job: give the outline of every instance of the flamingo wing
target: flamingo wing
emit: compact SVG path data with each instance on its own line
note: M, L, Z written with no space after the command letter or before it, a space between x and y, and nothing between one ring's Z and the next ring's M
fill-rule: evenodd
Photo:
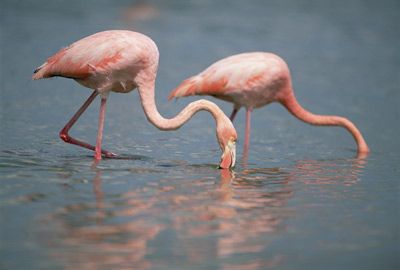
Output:
M135 44L131 44L130 39L121 31L104 31L84 38L59 51L48 59L45 63L36 69L32 79L38 79L58 76L76 79L85 79L96 73L107 73L107 71L118 70L124 69L128 65L140 61L139 59L135 59L135 56L140 54L129 54L129 57L126 57L128 52L135 50ZM128 47L130 50L126 50Z
M230 99L230 97L240 94L262 82L265 76L266 63L263 60L262 53L248 53L246 54L240 54L225 58L217 62L210 66L201 73L183 81L179 86L170 93L169 99L194 95L210 95L226 99Z

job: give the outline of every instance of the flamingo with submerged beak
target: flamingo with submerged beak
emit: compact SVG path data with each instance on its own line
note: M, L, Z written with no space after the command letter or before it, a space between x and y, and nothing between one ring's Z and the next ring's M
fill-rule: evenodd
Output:
M111 30L97 33L82 39L61 50L52 56L43 64L34 71L33 80L58 76L73 79L82 85L95 90L60 132L60 137L66 142L90 149L95 151L95 159L100 160L103 155L107 157L115 157L114 153L105 150L101 148L107 98L110 92L127 93L137 88L139 93L143 110L148 120L160 130L176 130L189 120L197 112L203 110L210 112L216 122L216 131L218 142L223 152L220 163L220 168L229 168L235 166L237 133L231 121L216 104L206 100L199 100L191 103L182 110L178 115L171 119L167 119L161 116L157 109L155 102L155 82L159 59L159 51L152 39L140 33L123 30ZM82 114L98 95L102 96L101 101L96 146L91 145L70 136L68 132Z
M369 148L361 133L353 123L346 118L338 116L331 116L317 115L310 112L305 109L298 103L293 90L289 69L285 61L275 54L263 52L251 52L231 56L218 61L210 66L200 73L185 80L174 90L170 93L169 99L194 95L209 95L233 103L233 109L230 119L233 121L240 107L246 107L246 121L244 151L244 155L247 155L249 145L250 131L250 120L253 109L261 107L273 102L279 102L292 114L300 120L312 125L325 126L341 126L348 130L354 138L358 147L358 154L368 154Z

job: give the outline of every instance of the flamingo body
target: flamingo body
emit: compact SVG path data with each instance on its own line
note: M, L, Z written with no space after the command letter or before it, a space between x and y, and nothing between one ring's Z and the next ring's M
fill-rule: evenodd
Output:
M140 33L123 30L111 30L97 33L79 40L48 58L46 62L34 70L33 79L39 79L57 76L74 79L83 86L94 89L92 94L60 132L60 137L66 142L78 145L95 151L95 159L101 159L102 154L108 157L112 157L116 155L101 148L102 132L104 124L106 103L109 92L127 93L137 88L146 117L153 125L162 130L174 130L179 128L197 112L201 110L209 111L215 119L217 139L223 153L220 164L221 169L235 166L235 143L237 135L232 123L220 109L214 103L204 100L193 102L187 106L175 117L171 119L167 119L161 116L157 109L154 96L156 75L158 66L159 54L156 44L148 37ZM101 96L101 100L96 147L68 136L68 131L92 102L99 93Z
M186 80L168 96L170 99L174 97L181 97L193 95L210 95L220 99L232 102L236 108L244 107L258 108L277 100L277 95L282 89L282 84L288 83L287 72L288 68L286 64L282 59L272 53L255 52L253 53L244 53L228 57L218 61L197 75Z
M246 152L249 146L250 130L250 121L252 110L266 105L272 102L278 102L285 106L295 117L307 123L314 125L335 125L344 127L352 134L356 141L358 146L358 151L365 153L369 151L367 144L359 131L354 124L344 117L334 116L325 116L313 114L303 108L296 100L292 86L290 72L288 67L284 60L275 54L264 52L251 52L230 56L216 62L198 74L185 80L174 90L169 94L169 99L194 95L209 95L233 103L233 110L231 116L232 122L241 106L246 108L246 123L245 142L244 147Z
M148 37L140 33L129 31L120 30L116 31L111 30L97 33L82 39L61 50L51 57L41 66L36 70L33 79L37 79L58 76L74 79L84 86L93 89L97 89L100 93L110 91L126 93L131 91L138 86L137 82L140 77L140 72L145 70L149 74L156 74L158 63L158 50L156 44Z

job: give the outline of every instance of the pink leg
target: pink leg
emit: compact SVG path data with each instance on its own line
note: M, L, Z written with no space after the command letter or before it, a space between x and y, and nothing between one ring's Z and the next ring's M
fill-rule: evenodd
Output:
M106 104L107 99L104 97L102 97L101 100L100 110L98 124L98 132L96 141L95 154L95 159L97 160L101 160L101 147L103 131L104 123L105 116Z
M240 108L238 108L234 107L232 112L230 116L230 121L231 119L232 123L236 115Z
M250 129L251 115L253 108L249 107L247 108L246 109L246 121L245 134L244 151L244 156L247 157L248 153L249 146L250 140Z
M68 122L65 126L60 132L59 135L61 139L67 143L74 144L91 150L95 150L95 147L85 142L76 139L70 136L68 133L71 128L76 122L83 113L93 101L96 97L98 95L97 91L93 91L91 95L79 109ZM107 150L102 150L103 154L108 157L112 157L116 156L114 153L106 151Z

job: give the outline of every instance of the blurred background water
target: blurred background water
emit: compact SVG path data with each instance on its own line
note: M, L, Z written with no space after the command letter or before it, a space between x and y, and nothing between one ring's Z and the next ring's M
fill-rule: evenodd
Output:
M399 1L391 1L208 1L93 1L21 1L1 0L0 5L1 19L0 180L0 269L350 269L399 269L400 239L399 235L400 117ZM71 80L58 78L31 82L31 71L59 49L85 36L105 29L128 29L141 32L153 38L161 51L156 96L160 112L167 117L173 116L197 96L168 103L167 94L185 78L200 71L222 57L246 51L272 51L283 57L290 67L297 96L303 106L316 113L344 115L354 121L363 133L373 152L366 158L355 158L355 145L350 135L340 128L319 128L306 125L295 119L279 105L273 104L253 112L250 154L247 165L240 162L242 155L241 143L244 135L244 111L240 112L235 122L239 135L238 164L232 172L216 170L220 152L215 136L213 119L206 113L200 113L177 132L160 132L146 121L136 91L128 94L111 94L107 110L104 143L106 149L127 156L124 160L107 159L94 164L91 152L62 142L58 137L58 132L91 92ZM94 143L97 126L98 105L94 104L70 133ZM232 104L210 98L229 115Z

